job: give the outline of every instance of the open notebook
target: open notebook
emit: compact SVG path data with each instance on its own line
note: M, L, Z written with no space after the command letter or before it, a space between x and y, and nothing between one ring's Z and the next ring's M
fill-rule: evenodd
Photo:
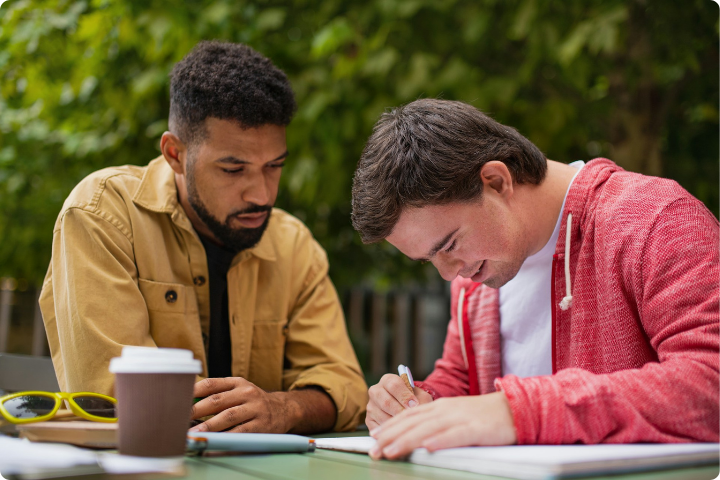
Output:
M617 445L587 445L479 447L472 447L449 449L431 453L424 449L416 449L408 459L411 463L505 477L533 480L643 471L719 463L720 455L720 444L696 443L692 444L639 444ZM317 448L365 453L376 443L371 437L317 438L316 443Z

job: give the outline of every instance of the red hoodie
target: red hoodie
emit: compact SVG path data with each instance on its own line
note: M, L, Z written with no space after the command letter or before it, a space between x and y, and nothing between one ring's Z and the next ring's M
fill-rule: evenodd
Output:
M568 192L552 269L552 375L525 378L509 375L502 377L498 290L459 277L452 282L452 315L442 356L425 382L417 382L435 398L504 391L510 403L519 444L544 444L719 441L719 312L720 306L719 223L706 207L673 181L628 172L606 159L595 159L580 170ZM465 320L458 326L458 308Z

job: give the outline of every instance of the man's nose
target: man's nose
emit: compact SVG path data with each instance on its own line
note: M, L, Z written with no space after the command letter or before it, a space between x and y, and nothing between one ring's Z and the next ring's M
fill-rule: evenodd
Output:
M447 281L451 281L455 279L461 271L463 264L463 262L459 260L451 260L439 260L434 263L438 271L443 279Z
M262 206L270 204L269 190L266 184L265 179L261 176L257 176L256 178L252 178L248 186L243 193L243 202L250 203Z

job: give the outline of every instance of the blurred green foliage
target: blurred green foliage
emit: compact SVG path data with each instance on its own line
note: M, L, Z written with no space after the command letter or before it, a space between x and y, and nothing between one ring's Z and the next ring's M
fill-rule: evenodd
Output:
M53 223L64 199L78 180L98 168L121 164L144 164L158 154L158 139L167 126L169 70L201 39L225 39L250 44L286 71L298 96L299 110L288 132L289 157L278 204L304 220L329 253L333 279L341 286L365 282L381 288L396 282L424 282L435 277L430 268L413 265L387 244L363 247L350 225L350 189L354 167L375 121L385 109L425 96L468 101L500 121L515 126L553 159L566 162L605 155L630 170L674 178L718 214L718 7L713 1L586 0L580 3L555 0L371 0L366 3L341 0L160 2L155 0L9 0L0 9L0 274L40 282L49 261Z

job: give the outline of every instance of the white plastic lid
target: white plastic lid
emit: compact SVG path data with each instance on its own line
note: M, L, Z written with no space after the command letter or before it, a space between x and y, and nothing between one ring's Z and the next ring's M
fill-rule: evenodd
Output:
M192 351L184 349L125 346L122 351L122 356L111 359L109 370L112 373L186 373L199 374L202 370L201 362L193 358Z

